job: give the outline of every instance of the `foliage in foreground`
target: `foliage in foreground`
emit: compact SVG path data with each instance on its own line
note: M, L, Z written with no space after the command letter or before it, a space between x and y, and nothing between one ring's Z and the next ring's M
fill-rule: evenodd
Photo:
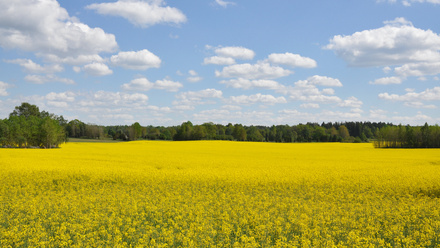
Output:
M8 149L1 152L0 181L0 247L7 247L333 247L440 247L440 154L438 149L374 149L371 144L328 143L298 144L205 141L195 142L159 142L143 141L126 143L68 143L63 145L63 149L45 150Z

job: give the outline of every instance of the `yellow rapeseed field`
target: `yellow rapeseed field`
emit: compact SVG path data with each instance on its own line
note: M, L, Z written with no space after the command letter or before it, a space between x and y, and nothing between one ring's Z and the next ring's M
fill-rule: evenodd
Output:
M183 142L163 142L142 141L125 143L67 143L60 149L0 149L0 247L440 247L440 149L374 149L371 144L318 143L312 144L285 144L211 141Z

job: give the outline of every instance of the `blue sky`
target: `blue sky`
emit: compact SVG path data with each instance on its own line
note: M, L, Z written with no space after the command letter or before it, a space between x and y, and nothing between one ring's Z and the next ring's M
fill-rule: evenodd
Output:
M188 1L132 0L93 1L79 0L0 0L0 118L6 118L21 101L36 104L40 109L64 116L67 120L79 119L85 122L106 125L139 123L143 125L178 125L187 120L197 124L206 122L254 125L293 124L310 122L377 121L416 125L426 123L433 124L440 123L440 0L284 1L250 1L198 0Z

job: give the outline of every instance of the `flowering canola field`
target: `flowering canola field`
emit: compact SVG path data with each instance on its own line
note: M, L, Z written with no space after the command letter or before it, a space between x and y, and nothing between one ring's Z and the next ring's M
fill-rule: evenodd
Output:
M183 142L165 142L142 141L125 143L67 143L60 149L0 149L0 247L440 247L440 149L374 149L371 144L318 143L312 144L287 144L211 141Z

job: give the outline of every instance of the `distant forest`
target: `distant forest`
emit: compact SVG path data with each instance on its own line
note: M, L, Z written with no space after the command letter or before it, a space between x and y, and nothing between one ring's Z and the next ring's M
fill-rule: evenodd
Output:
M210 123L195 125L188 121L176 126L165 127L161 126L141 126L137 121L131 125L105 126L85 123L76 119L69 122L62 117L44 111L40 112L37 106L22 102L22 106L17 106L8 119L0 120L0 144L4 147L41 147L50 148L55 147L71 138L98 139L109 139L126 141L141 140L173 140L177 141L194 140L226 140L264 142L281 142L285 143L298 142L374 142L375 147L382 148L440 148L440 129L439 125L429 126L426 122L425 126L405 126L382 122L346 122L310 123L294 125L252 126L245 126L241 124L230 124L226 125Z

